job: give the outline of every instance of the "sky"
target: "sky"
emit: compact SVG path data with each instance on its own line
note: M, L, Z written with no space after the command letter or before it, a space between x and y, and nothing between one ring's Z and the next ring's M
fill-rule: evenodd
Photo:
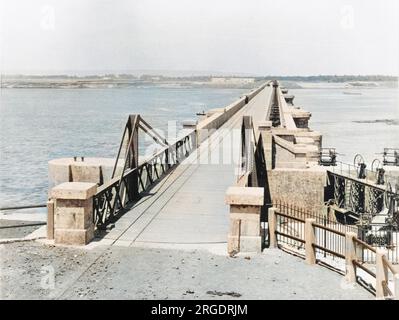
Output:
M331 1L309 0L166 0L0 0L0 65L2 74L18 73L33 74L71 74L132 73L136 70L154 70L196 73L213 73L263 75L371 74L399 75L399 0L337 0Z

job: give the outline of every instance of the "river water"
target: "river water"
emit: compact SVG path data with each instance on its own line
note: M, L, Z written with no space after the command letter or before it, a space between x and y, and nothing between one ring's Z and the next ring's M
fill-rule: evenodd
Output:
M115 157L124 125L129 114L140 113L146 121L156 128L166 129L167 122L175 120L179 123L183 120L196 118L195 113L212 108L225 106L247 91L242 89L180 88L170 88L148 87L150 88L102 89L2 89L0 93L1 112L0 123L1 127L0 146L0 206L35 204L45 203L47 196L47 163L50 159L75 156L98 157ZM344 94L341 88L310 88L308 89L293 89L289 91L296 96L294 103L313 113L310 123L311 128L322 132L324 146L337 148L338 152L343 154L340 159L351 163L355 153L362 153L367 161L372 161L384 147L399 147L399 99L398 90L377 88L355 90L362 94L352 95Z

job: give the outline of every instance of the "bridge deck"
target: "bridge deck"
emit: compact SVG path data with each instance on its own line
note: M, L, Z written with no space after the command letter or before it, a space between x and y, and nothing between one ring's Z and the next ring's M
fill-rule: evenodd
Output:
M218 130L202 143L199 148L170 173L144 197L128 212L115 223L115 227L101 240L123 246L142 245L146 243L169 244L206 244L225 243L229 226L228 206L224 204L224 198L227 188L235 182L235 165L238 159L240 143L232 143L230 134L232 129L241 128L241 120L243 115L252 115L255 122L265 119L272 89L271 87L266 87ZM227 144L232 158L227 164L216 160L221 156L221 145L225 153ZM211 159L207 162L203 159Z

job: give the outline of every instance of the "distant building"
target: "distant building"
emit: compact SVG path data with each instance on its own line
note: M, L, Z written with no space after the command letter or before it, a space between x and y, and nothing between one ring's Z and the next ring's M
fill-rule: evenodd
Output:
M216 84L221 84L232 85L230 84L237 85L241 85L245 84L254 83L256 79L252 78L248 78L232 77L212 77L211 79L211 83Z
M160 81L164 78L162 76L158 75L147 75L145 74L140 76L140 80L147 81Z

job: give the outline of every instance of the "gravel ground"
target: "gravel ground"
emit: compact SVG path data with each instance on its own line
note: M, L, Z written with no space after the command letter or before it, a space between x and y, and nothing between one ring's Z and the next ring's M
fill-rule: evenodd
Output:
M123 247L98 247L91 250L77 248L53 246L31 241L27 242L5 244L0 247L1 259L1 288L0 295L2 299L52 299L56 298L67 299L373 299L372 295L357 285L347 286L342 276L320 266L309 266L301 259L278 250L267 250L263 254L245 257L241 256L233 258L198 250L184 250Z

